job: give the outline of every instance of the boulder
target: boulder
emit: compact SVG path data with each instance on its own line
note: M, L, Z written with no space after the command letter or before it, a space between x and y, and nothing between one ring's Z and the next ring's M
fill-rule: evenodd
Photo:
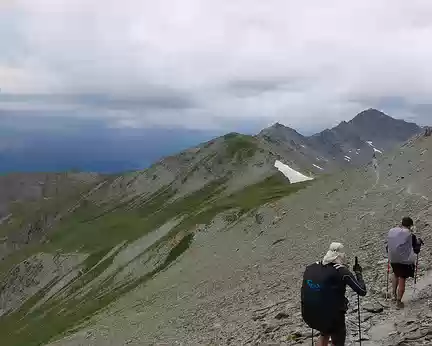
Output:
M291 316L286 312L279 312L274 318L278 320L283 319L289 318Z
M379 313L383 312L384 309L382 305L374 303L367 303L363 305L363 309L368 312L373 313Z

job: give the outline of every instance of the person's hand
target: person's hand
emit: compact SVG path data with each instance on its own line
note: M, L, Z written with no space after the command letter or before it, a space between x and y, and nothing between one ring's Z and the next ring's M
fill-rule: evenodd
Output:
M362 273L362 268L359 264L357 261L353 267L354 274L355 273Z

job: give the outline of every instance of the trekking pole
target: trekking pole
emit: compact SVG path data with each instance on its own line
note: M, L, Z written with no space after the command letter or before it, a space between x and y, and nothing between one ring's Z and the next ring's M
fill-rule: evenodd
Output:
M312 346L314 346L314 339L313 341L314 337L314 329L312 329L311 334L311 339L312 341L311 342Z
M421 238L418 238L418 243L419 247L418 251L419 251L416 255L417 255L416 262L415 271L414 286L414 290L416 285L417 280L418 266L419 260L419 256L421 246L425 244Z
M361 346L362 341L361 328L361 320L360 303L360 297L358 294L358 312L359 328L359 342L360 346Z
M388 296L389 284L389 280L390 264L388 259L387 268L387 281L386 296L386 300L388 300Z
M360 303L360 297L361 296L357 295L358 299L358 317L359 335L359 342L360 346L361 346L362 337L361 334L361 320ZM357 267L358 263L358 258L356 255L355 260L355 264Z

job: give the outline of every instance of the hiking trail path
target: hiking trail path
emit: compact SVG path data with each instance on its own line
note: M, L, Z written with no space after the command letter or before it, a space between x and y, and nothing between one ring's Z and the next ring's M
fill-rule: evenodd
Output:
M368 333L370 340L361 342L363 346L390 345L432 345L432 271L429 271L414 285L413 281L407 289L403 300L405 304L405 308L401 309L396 309L394 302L390 299L384 303L385 307L384 312L387 316L387 318L376 324L370 329Z

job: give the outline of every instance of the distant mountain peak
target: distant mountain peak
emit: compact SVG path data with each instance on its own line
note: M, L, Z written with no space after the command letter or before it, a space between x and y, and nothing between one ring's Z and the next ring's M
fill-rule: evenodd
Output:
M287 128L286 126L278 122L274 123L271 127L270 125L270 128Z
M394 119L391 117L383 112L373 108L369 108L369 109L363 111L357 114L351 121L351 122L355 122L357 120L364 118L370 119L377 118L385 118Z
M228 133L222 136L224 139L235 138L233 137L243 136L243 135L237 132L231 132L229 133Z
M269 127L264 129L259 133L261 134L265 134L277 132L294 133L301 136L296 130L290 127L284 125L278 122L275 123Z
M382 115L386 115L385 113L381 111L374 108L369 108L364 110L357 115L360 115L366 113L378 113Z
M405 130L407 134L413 134L420 131L420 127L414 123L408 122L402 119L397 119L390 116L383 112L373 108L371 108L357 114L349 123L357 127L359 126L365 129L369 129L374 132L379 131L379 132L386 129L396 128L399 130Z

